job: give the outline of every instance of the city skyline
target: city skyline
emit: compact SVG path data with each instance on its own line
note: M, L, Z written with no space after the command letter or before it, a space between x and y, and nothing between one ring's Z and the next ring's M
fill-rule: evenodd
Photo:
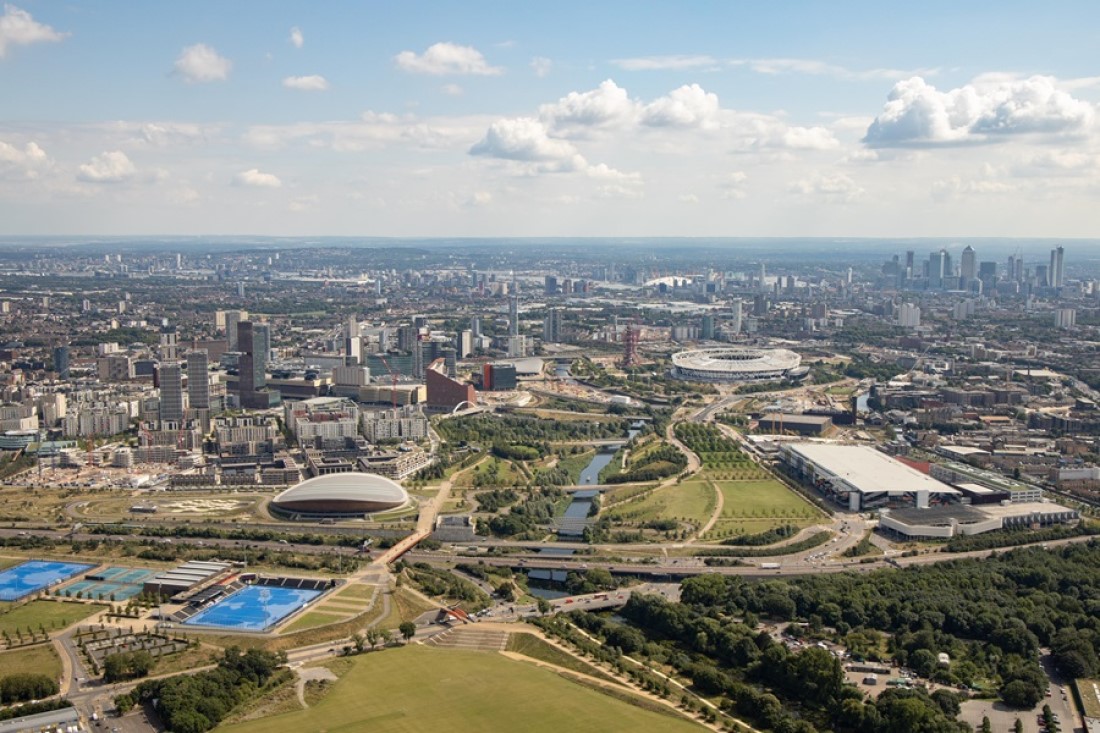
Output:
M37 2L6 4L0 19L0 84L7 102L0 123L0 208L5 234L201 234L431 236L1097 236L1090 212L1100 180L1097 114L1100 78L1081 52L1095 42L1096 6L1061 2L1037 16L1024 4L1001 4L995 12L941 6L883 9L864 2L838 10L806 4L767 7L703 4L684 11L671 5L532 8L316 8L239 4L230 9L98 5L94 10Z

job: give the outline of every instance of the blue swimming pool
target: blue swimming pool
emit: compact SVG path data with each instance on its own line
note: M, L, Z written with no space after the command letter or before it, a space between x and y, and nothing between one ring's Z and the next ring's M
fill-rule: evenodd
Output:
M264 630L276 624L321 595L323 591L254 585L250 585L222 599L182 623L189 625L248 630Z
M88 564L45 561L29 561L0 572L0 601L14 601L73 577L97 566Z

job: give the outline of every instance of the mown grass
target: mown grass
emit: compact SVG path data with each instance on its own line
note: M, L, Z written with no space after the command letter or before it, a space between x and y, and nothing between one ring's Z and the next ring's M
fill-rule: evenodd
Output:
M595 667L553 646L535 635L526 633L514 633L509 635L506 650L583 674L592 677L611 682L618 682L614 678Z
M48 632L65 628L71 624L105 610L106 606L95 604L71 603L56 601L35 600L25 604L6 607L0 610L0 635L6 633L14 637L17 631L27 632L29 627L36 634L42 626Z
M10 651L0 652L0 675L5 676L20 673L34 673L45 674L55 679L60 678L62 670L61 662L52 644L41 644L36 646Z
M691 722L651 712L570 681L552 671L496 654L437 649L416 645L355 657L355 664L311 710L285 714L228 727L233 733L297 733L301 731L346 731L369 730L373 733L395 733L416 730L446 730L454 732L521 730L527 733L560 733L564 731L597 731L615 733L699 731L699 727Z
M690 481L655 490L636 500L620 503L607 511L606 516L612 519L634 523L641 523L653 520L672 519L681 520L700 525L706 522L714 512L717 500L714 489L706 482Z

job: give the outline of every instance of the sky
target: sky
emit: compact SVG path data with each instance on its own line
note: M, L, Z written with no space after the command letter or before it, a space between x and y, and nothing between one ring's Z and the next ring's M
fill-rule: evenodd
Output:
M1100 228L1100 2L644 2L256 2L56 2L17 0L0 6L0 235L14 235L522 236L1099 237Z

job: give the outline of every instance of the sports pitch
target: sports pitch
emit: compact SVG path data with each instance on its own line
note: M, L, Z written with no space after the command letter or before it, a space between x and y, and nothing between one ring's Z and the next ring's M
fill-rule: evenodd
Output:
M81 572L96 567L89 564L46 561L29 561L0 572L0 601L14 601L73 577Z
M186 625L257 631L269 628L321 595L322 591L314 590L250 585L222 599L182 623Z
M564 731L612 733L686 733L705 729L686 720L648 711L560 677L555 672L493 653L444 650L416 645L353 658L355 664L325 697L309 709L251 721L225 729L234 733L334 733L338 731L370 731L374 733L410 733L414 731L446 730L450 733L470 733L488 731L522 731L526 733L560 733Z

